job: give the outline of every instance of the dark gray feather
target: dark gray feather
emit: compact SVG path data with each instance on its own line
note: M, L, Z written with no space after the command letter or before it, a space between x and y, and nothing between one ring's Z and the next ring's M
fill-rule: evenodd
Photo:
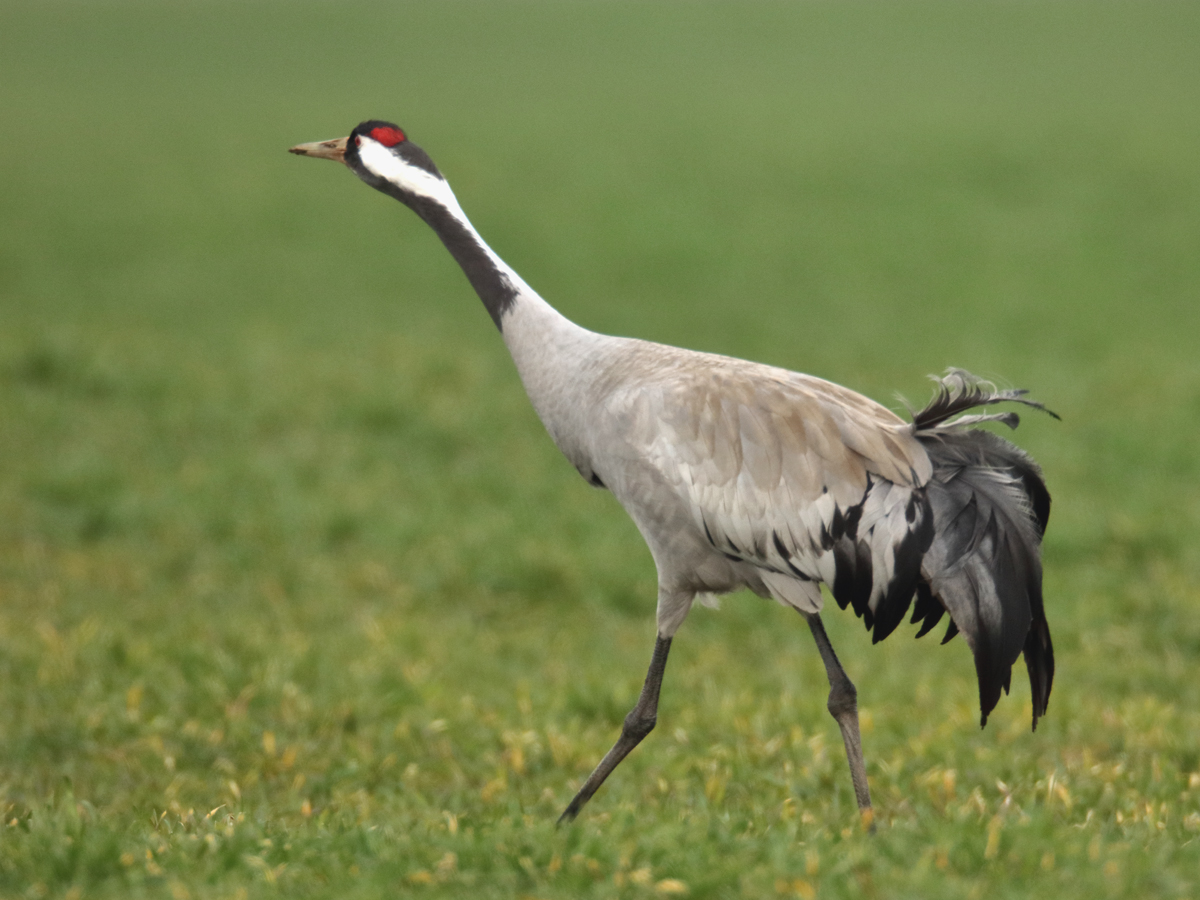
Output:
M1019 389L1002 390L962 369L950 368L942 378L932 377L938 384L934 398L921 410L913 414L913 423L917 431L928 431L947 424L952 417L982 406L1005 402L1016 402L1043 411L1055 418L1060 418L1042 404L1027 397L1027 391ZM1014 429L1018 421L1014 414L999 414L998 418Z
M945 639L960 631L973 651L977 672L983 723L1009 684L1013 662L1024 652L1031 685L1034 727L1046 710L1054 673L1053 650L1042 602L1040 544L1049 514L1050 499L1037 464L1018 447L994 434L968 427L984 419L972 416L954 423L947 420L978 406L1013 400L1043 410L1020 391L1000 391L960 370L950 370L929 406L914 415L914 430L930 456L934 473L926 489L934 520L934 539L922 561L921 574L934 601L950 613L952 623ZM920 595L916 618L924 620L924 634L942 615Z

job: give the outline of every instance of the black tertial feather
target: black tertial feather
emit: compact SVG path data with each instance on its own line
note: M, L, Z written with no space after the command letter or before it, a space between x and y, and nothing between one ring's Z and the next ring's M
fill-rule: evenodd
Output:
M921 410L913 414L913 423L917 431L927 431L947 424L950 418L981 406L1007 402L1016 402L1043 411L1057 419L1057 415L1040 403L1026 397L1027 391L1019 389L999 390L993 385L961 369L952 368L941 378L933 378L938 384L934 398ZM991 418L1015 428L1020 420L1012 413L1001 413ZM958 423L948 423L952 426Z
M922 622L922 626L915 637L922 637L938 624L945 613L944 607L933 596L928 584L920 580L917 585L913 616L910 623Z
M916 527L908 531L894 551L894 574L885 594L877 605L872 639L875 644L889 636L904 619L918 586L923 558L935 537L935 520L924 491L914 492L908 512L908 521Z
M1033 725L1045 712L1053 679L1053 651L1042 602L1040 544L1049 515L1050 499L1037 464L1023 451L996 435L966 426L997 417L970 416L953 422L947 420L979 406L1011 400L1044 410L1020 391L1000 391L960 370L951 370L940 384L933 401L914 416L914 431L929 455L934 471L926 489L933 512L935 537L922 562L921 575L930 596L926 600L918 590L918 607L913 620L923 619L922 635L942 617L931 605L934 601L949 612L952 620L942 643L961 631L974 654L978 678L983 723L1010 682L1012 664L1024 652L1033 696Z

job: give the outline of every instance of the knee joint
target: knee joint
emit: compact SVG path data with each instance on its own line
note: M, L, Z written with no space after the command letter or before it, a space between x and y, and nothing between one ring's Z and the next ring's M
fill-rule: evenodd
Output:
M851 682L847 681L844 683L840 683L832 687L827 701L827 708L831 715L837 718L843 715L857 713L857 690Z
M626 735L641 740L653 730L656 724L656 715L642 716L635 710L627 715L624 721L623 730Z

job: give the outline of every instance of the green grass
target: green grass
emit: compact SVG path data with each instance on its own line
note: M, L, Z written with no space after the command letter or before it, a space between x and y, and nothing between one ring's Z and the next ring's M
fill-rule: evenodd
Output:
M0 5L0 897L651 897L1196 897L1200 891L1200 120L1200 8L1187 2L777 3L62 3ZM654 567L633 526L607 494L588 489L553 448L528 405L491 324L439 243L415 217L333 166L287 157L289 144L338 136L374 116L396 119L437 159L485 237L548 299L585 326L778 363L834 379L882 399L926 397L924 375L954 364L1031 390L1064 418L1027 417L1017 438L1043 462L1056 503L1045 548L1047 604L1060 666L1048 716L1032 735L1023 674L981 733L968 648L899 633L875 648L854 617L831 608L827 628L858 687L879 833L862 835L819 660L800 619L748 595L694 613L676 639L656 731L568 829L553 820L613 738L637 693L653 643Z

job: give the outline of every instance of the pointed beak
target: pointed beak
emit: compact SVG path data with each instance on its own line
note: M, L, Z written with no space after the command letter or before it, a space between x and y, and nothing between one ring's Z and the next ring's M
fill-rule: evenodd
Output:
M301 144L290 148L289 152L294 154L343 162L348 139L344 137L339 139Z

